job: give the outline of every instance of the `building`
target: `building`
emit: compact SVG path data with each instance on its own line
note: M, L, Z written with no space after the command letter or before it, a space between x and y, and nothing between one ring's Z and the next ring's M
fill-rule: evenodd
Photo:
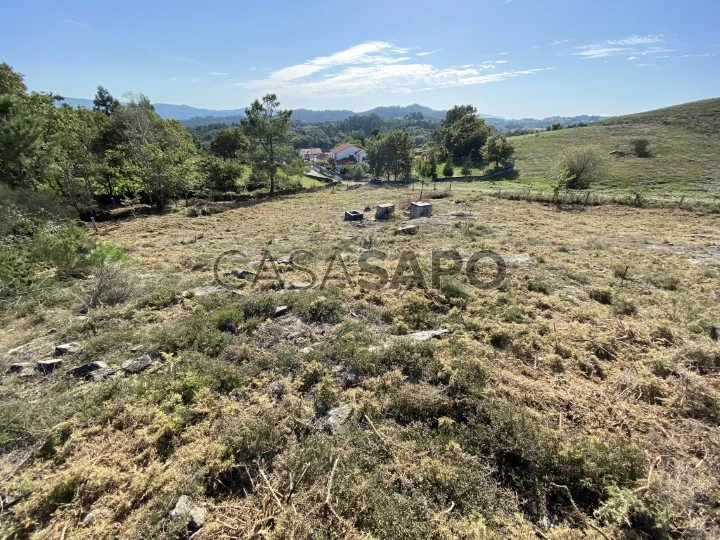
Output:
M350 143L345 142L334 147L330 152L331 156L339 166L342 162L343 166L350 164L361 163L367 158L367 154L365 150Z
M303 149L299 149L298 152L299 156L305 161L316 162L323 152L320 148L307 148Z

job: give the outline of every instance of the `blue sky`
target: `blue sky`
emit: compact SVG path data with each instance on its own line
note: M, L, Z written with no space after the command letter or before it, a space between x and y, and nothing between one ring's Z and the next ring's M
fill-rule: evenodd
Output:
M439 109L470 102L484 113L510 117L589 114L613 115L644 110L720 95L720 0L559 0L425 1L237 1L221 0L210 2L12 2L5 4L0 22L0 58L24 74L30 89L52 91L69 97L91 97L100 83L118 97L128 92L145 93L152 101L218 109L243 108L267 91L275 91L284 106L294 108L366 110L375 106L418 103Z

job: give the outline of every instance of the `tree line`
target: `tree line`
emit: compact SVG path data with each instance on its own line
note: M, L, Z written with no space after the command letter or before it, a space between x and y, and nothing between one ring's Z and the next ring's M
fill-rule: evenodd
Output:
M277 190L279 181L288 179L298 165L291 146L291 110L280 110L276 96L269 95L250 104L241 125L216 131L206 151L179 121L160 118L148 98L142 95L132 96L123 104L99 85L91 109L64 104L61 97L47 92L28 92L22 76L5 63L0 66L0 182L13 189L50 190L81 215L100 201L143 200L162 210L170 198L217 191L236 191L245 175L249 187L269 189L271 194Z

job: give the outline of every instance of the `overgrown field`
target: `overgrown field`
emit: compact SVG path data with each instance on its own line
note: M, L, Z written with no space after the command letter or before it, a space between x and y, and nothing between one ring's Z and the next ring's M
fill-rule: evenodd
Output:
M4 302L0 336L0 497L0 536L48 538L333 538L717 538L720 534L720 346L710 335L720 320L720 215L665 209L563 206L497 199L469 192L431 191L434 217L417 220L417 235L398 234L405 217L383 222L343 223L343 212L392 201L402 210L418 190L365 188L292 195L196 218L186 211L101 223L97 239L124 248L129 261L103 264L88 279L59 278L50 268L21 295ZM494 252L504 256L508 271L496 289L473 287L464 273L431 284L432 251L454 248L466 263L474 252ZM402 252L414 251L427 288L408 283L376 290L358 280L377 281L377 276L360 271L359 256L373 249L387 255L370 261L393 276ZM257 283L227 275L233 269L256 271L271 254L285 285L316 281L310 290L281 290L267 263ZM8 373L10 364L59 357L63 366L50 372ZM107 376L89 380L70 371L93 360L107 363ZM202 520L185 516L169 517L182 494L206 514ZM579 136L606 128L578 128L539 136L539 140ZM215 259L232 249L218 264L219 275L238 292L213 288ZM306 251L299 270L282 260L298 250ZM54 357L55 346L74 342L68 355ZM342 253L351 283L346 282L336 253ZM335 259L325 289L319 288L333 255ZM493 266L481 264L483 281L492 277ZM448 330L429 339L426 330Z

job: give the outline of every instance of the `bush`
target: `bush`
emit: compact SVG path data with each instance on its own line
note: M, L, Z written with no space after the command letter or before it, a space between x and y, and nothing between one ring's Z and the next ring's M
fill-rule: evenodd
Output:
M113 306L123 303L127 301L137 294L139 287L136 275L132 273L126 268L117 263L112 263L99 266L94 284L91 290L91 295L89 303L90 307L107 306Z
M646 139L641 139L632 140L632 145L633 151L636 156L641 158L650 157L651 155L650 150L649 152L650 141Z
M588 189L596 181L603 179L607 173L608 165L607 157L598 149L591 147L584 146L582 147L572 148L568 149L561 153L557 160L555 167L557 171L558 180L568 189Z
M56 269L57 273L62 277L81 277L85 275L91 266L90 254L93 248L86 234L78 228L72 225L66 225L56 231L43 231L35 240L32 250L33 259L41 264L45 264Z
M446 177L453 177L454 175L454 169L452 163L450 159L448 159L448 160L444 165L442 172L443 176Z
M24 255L18 250L8 247L0 247L0 297L12 294L28 284L31 273L31 267L30 263Z

